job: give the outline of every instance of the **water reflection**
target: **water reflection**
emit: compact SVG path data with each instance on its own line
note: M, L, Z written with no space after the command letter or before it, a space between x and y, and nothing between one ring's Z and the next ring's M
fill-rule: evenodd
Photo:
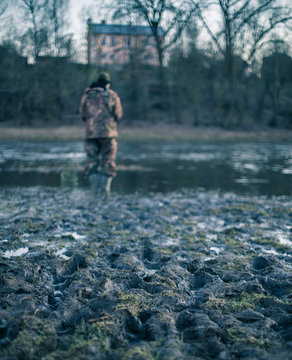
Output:
M113 191L130 192L136 191L149 192L164 192L173 191L183 188L197 188L227 191L259 195L292 195L292 144L260 144L256 143L218 144L214 143L202 144L186 142L164 143L152 142L126 143L120 142L118 157L119 172L118 177L113 183ZM85 157L82 142L19 143L0 143L0 185L5 186L59 186L84 187L89 186L83 172Z

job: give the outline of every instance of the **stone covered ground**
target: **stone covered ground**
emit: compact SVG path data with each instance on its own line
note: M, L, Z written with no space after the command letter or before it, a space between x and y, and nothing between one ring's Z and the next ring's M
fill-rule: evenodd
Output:
M2 188L0 192L0 307L0 359L43 359L47 360L68 359L154 360L173 359L292 359L292 249L291 245L292 227L292 198L248 197L216 192L180 192L168 194L130 195L112 194L107 200L83 189L23 188Z

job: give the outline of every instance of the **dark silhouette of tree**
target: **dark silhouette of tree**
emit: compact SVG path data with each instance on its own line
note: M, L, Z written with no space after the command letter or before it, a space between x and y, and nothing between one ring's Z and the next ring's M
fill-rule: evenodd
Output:
M291 23L292 19L291 11L292 7L282 6L280 0L257 0L253 1L249 0L207 0L201 3L199 2L194 2L194 6L197 10L198 17L215 45L218 51L224 56L227 76L232 77L234 55L239 55L244 56L247 61L252 61L257 53L264 45L272 31L279 28L281 25ZM214 7L218 8L216 13L220 15L220 26L219 30L215 32L206 17L205 10L209 10Z
M67 24L67 15L69 3L69 0L49 0L48 6L47 19L47 26L49 30L50 28L53 35L49 45L52 50L51 52L53 55L62 56L62 55L69 56L71 55L72 47L72 34L66 34L65 27Z
M289 87L290 91L292 90L292 58L284 53L276 52L272 54L263 58L263 62L261 72L262 78L264 82L265 89L269 96L271 100L272 116L269 122L269 126L277 126L277 115L281 112L280 105L281 93L285 87ZM291 120L292 109L288 109Z
M43 25L45 17L48 4L48 0L17 0L20 8L23 12L24 21L28 23L28 28L26 32L23 37L23 39L27 39L31 43L31 47L28 43L27 49L31 48L31 54L27 54L31 56L35 62L41 51L42 47L47 41L47 33L46 29Z
M8 1L6 0L2 0L0 4L0 18L4 15L7 9L8 5Z
M233 108L236 100L234 97L234 68L236 55L243 57L249 63L253 62L257 54L269 40L269 36L281 26L291 24L292 18L291 14L292 6L282 6L280 0L207 0L200 2L193 0L194 7L197 11L198 18L221 56L223 56L225 65L224 72L228 82L228 86L227 93L228 97L229 109ZM206 14L210 14L211 9L220 15L219 29L215 31L213 25Z
M154 1L152 0L121 0L113 4L115 11L112 19L121 19L135 15L141 22L148 25L151 29L154 37L160 66L160 79L162 87L165 88L166 84L165 79L164 64L165 54L181 37L185 28L190 21L194 13L194 9L189 1L161 0ZM163 30L163 37L161 33L161 27Z

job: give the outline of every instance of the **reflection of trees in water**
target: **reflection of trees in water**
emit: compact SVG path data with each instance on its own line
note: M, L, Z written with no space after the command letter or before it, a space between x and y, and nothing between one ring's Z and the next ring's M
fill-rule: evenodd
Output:
M252 194L287 194L291 194L291 174L285 174L284 170L291 168L289 161L291 149L290 145L264 144L243 144L227 145L223 144L215 145L206 148L205 145L178 143L170 143L161 150L161 144L150 144L138 145L130 143L121 145L118 160L118 175L113 184L113 191L131 193L137 191L144 192L165 192L174 191L185 188L214 190ZM5 186L40 186L89 187L88 181L85 177L83 165L81 157L74 161L61 154L57 164L55 160L38 160L44 153L44 146L36 143L29 146L19 144L15 157L3 158L0 165L0 185ZM79 146L74 143L66 146L66 151L75 151ZM34 160L31 160L31 156L26 156L26 151L30 154L34 151ZM207 154L215 156L194 156L197 154ZM135 154L136 157L127 158L127 154ZM22 160L17 159L18 153L22 153ZM5 147L1 146L1 151L5 152ZM54 144L50 143L51 147L55 149ZM58 155L54 150L54 157ZM171 156L167 157L168 152Z

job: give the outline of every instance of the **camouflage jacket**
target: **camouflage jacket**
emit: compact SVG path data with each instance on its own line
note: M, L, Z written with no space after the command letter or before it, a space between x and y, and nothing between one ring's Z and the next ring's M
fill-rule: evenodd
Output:
M86 122L86 139L95 138L103 138L116 137L118 136L117 127L117 122L122 118L122 108L119 96L113 90L109 89L105 90L99 87L88 87L85 91L82 97L80 105L80 115L82 120Z

